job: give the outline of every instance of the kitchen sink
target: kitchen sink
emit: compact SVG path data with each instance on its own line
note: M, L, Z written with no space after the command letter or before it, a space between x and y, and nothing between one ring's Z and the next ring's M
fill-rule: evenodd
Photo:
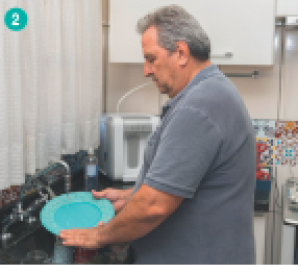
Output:
M35 230L31 232L19 237L8 244L8 246L3 246L0 253L0 264L22 263L29 252L36 250L40 250L46 253L49 259L51 258L53 253L55 240L56 240L56 236L47 231L42 225L36 224Z
M45 263L51 263L53 255L54 249L54 245L56 241L56 236L49 232L39 223L35 224L30 227L26 226L21 229L15 231L16 237L7 242L7 246L4 245L0 250L0 264L16 264L27 263L24 261L28 253L37 250L45 252L47 254L48 258ZM99 250L96 256L92 259L87 262L92 264L125 264L132 263L132 251L130 247L127 247L120 251L112 252L109 246Z
M35 250L39 250L45 252L49 258L46 262L50 263L52 259L56 240L56 235L51 233L43 227L38 218L40 209L36 209L32 214L32 217L37 217L37 222L29 224L24 221L22 222L19 221L9 226L8 231L14 236L3 244L0 239L0 264L19 264L24 263L24 259L26 258L28 253ZM97 255L87 263L106 264L123 264L132 263L132 249L129 247L122 250L116 251L108 246L98 250ZM121 183L114 182L101 176L99 185L103 189L107 187L123 188L130 187L132 185L127 186ZM84 180L82 172L77 175L77 181L73 183L73 191L80 191L81 187L83 186ZM64 189L64 182L60 181L54 191L57 195L62 193ZM30 198L24 203L25 208L33 202L37 198ZM7 210L4 215L12 212Z

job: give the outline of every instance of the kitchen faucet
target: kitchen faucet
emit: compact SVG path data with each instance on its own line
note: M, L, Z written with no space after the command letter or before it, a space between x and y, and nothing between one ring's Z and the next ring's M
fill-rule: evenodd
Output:
M71 187L71 177L70 168L68 164L64 161L63 160L59 160L54 162L55 164L59 164L63 165L66 169L66 174L64 175L65 179L65 192L68 193L70 191Z
M69 193L71 186L71 178L70 169L67 163L61 160L57 160L59 161L54 161L50 166L43 170L39 172L34 176L28 176L25 182L22 186L19 195L16 205L11 214L2 221L2 232L1 237L2 241L5 241L13 236L7 231L10 226L18 221L23 221L25 218L28 223L36 222L36 218L32 217L31 213L39 207L43 203L48 201L49 196L51 200L55 195L49 184L41 177L46 175L50 175L51 170L55 169L58 164L63 165L66 169L66 174L64 175L65 179L65 192ZM33 188L39 193L41 197L37 199L25 210L23 210L23 200L26 190L31 189ZM43 193L41 189L45 188L48 194Z

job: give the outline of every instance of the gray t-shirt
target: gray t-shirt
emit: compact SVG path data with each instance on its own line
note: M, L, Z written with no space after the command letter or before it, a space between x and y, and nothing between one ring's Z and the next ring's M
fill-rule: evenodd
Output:
M135 193L143 183L166 193L184 197L183 201L176 211L154 230L145 236L131 243L135 256L135 263L177 263L181 264L190 263L194 264L203 263L255 263L255 254L253 224L253 202L255 182L256 162L255 136L251 121L242 99L234 86L218 69L214 64L200 71L191 82L164 107L165 112L160 124L149 141L144 156L144 163L134 187Z

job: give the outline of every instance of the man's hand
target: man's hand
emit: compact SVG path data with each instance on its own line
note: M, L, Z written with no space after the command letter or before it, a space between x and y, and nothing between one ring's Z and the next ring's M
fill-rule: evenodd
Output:
M70 246L77 246L87 248L99 248L104 247L104 245L100 245L99 241L99 237L98 233L99 227L103 225L103 222L100 222L98 226L98 227L91 228L87 229L75 229L61 230L59 236L62 240L63 241L63 245Z
M132 190L133 189L125 190L120 190L109 188L106 189L100 192L95 192L97 191L92 190L92 195L96 198L105 198L109 200L112 204L114 208L116 214L120 211L122 210L127 201L130 197Z

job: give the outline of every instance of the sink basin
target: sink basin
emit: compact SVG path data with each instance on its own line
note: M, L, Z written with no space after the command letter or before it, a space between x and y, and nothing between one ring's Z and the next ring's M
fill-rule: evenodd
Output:
M39 224L37 224L38 227L31 234L21 237L15 241L5 248L5 247L1 250L0 257L0 264L15 263L22 263L22 261L26 257L28 252L35 250L42 250L47 254L49 258L52 257L54 247L54 243L56 239L56 237L45 229L44 227Z
M56 236L47 230L39 223L30 228L27 227L27 232L25 228L21 229L15 234L19 235L14 239L8 242L8 246L0 249L0 264L18 264L25 263L24 260L29 252L36 250L40 250L46 253L49 259L47 263L50 263L53 256L54 249L54 245L56 241ZM99 250L98 254L91 260L87 263L94 264L125 264L132 263L132 253L130 248L120 252L118 254L112 253L109 247L104 248Z

